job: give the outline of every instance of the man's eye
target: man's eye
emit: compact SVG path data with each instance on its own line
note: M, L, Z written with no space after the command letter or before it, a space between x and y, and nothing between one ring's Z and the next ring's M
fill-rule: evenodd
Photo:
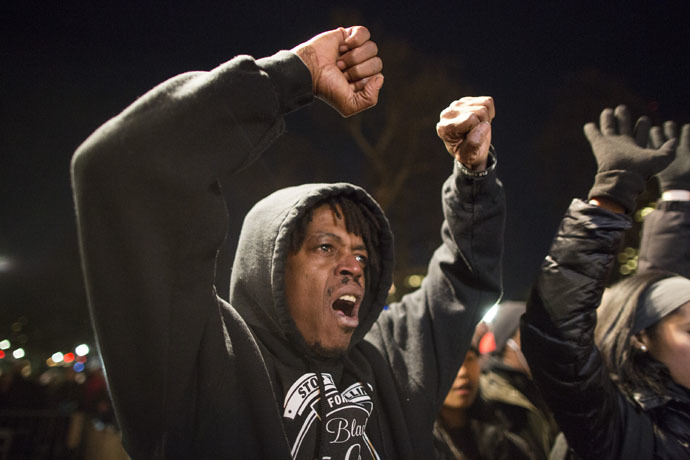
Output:
M362 255L355 255L356 259L360 264L365 265L366 265L367 259L367 257Z
M323 252L330 252L333 250L333 246L329 244L323 244L319 245L318 249Z

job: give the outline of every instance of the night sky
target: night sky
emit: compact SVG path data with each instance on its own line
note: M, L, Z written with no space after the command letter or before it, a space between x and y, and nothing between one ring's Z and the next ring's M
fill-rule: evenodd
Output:
M582 133L582 123L595 119L603 107L622 102L631 106L634 115L648 114L658 123L670 118L682 123L690 121L690 42L688 35L690 4L686 1L624 2L295 2L114 2L106 6L91 2L3 2L0 9L0 339L10 335L10 326L23 316L21 332L38 348L69 347L91 338L80 272L69 177L69 161L74 150L97 127L156 84L185 70L208 70L242 52L258 58L295 45L348 19L370 27L374 41L400 43L412 50L408 71L442 69L471 93L448 95L446 103L466 95L493 95L496 104L493 139L499 158L499 174L505 185L509 207L504 274L506 298L524 298L562 213L572 197L586 195L596 168ZM239 182L226 188L238 215L264 194L280 185L272 164L295 165L295 177L308 181L345 180L365 184L361 171L362 160L334 117L327 130L313 120L326 109L317 101L310 108L287 119L292 136L272 148L247 177L263 184L247 188ZM440 222L439 181L430 195L420 185L420 199L408 202L412 210L400 226L413 226L416 211L422 221ZM381 103L405 86L406 72L393 65L388 73L382 48L385 78ZM438 230L428 235L412 235L411 260L427 258L438 240ZM336 170L320 154L286 159L280 151L307 143L309 152L326 150L345 166ZM440 141L429 140L427 161L451 165ZM225 275L234 243L231 237L222 258L220 274ZM434 206L429 217L421 200L426 200Z

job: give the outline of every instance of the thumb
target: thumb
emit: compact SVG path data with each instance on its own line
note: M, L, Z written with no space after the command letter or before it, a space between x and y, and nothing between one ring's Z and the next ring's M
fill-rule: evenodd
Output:
M650 175L656 174L664 170L675 158L675 152L676 138L667 141L657 149L652 151L651 158L649 158L649 166L653 168Z
M657 151L661 153L674 156L675 147L677 142L677 138L672 138L667 141L658 148Z
M367 93L375 92L377 98L379 92L382 87L384 82L384 78L382 74L378 74L369 79L366 84L363 90L366 94Z
M456 159L467 166L475 166L487 157L491 141L491 125L487 122L481 122L471 130L460 144L456 155Z
M601 133L594 122L590 122L585 124L583 128L584 133L591 145L593 143L601 137Z
M378 101L379 92L382 87L384 82L384 78L382 74L378 74L368 79L363 89L359 92L355 94L356 98L356 110L360 111L376 105Z

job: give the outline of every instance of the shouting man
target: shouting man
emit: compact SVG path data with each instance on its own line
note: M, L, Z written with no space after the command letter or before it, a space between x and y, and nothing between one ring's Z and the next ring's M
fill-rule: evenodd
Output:
M233 265L229 303L217 295L214 286L216 254L226 235L228 215L220 185L258 157L284 130L284 115L311 102L315 95L346 117L374 105L383 82L382 62L367 29L359 26L328 31L292 49L261 60L241 55L210 71L185 73L160 84L96 131L75 153L72 172L82 257L91 314L127 452L135 459L168 458L264 458L268 459L429 458L433 422L464 355L483 307L493 304L500 295L504 201L501 183L495 177L496 156L489 152L494 108L492 98L464 98L444 110L436 130L455 160L453 173L443 187L444 214L443 242L430 261L428 275L420 289L383 311L392 278L393 241L387 220L377 203L361 188L345 183L304 185L281 190L258 202L245 219Z

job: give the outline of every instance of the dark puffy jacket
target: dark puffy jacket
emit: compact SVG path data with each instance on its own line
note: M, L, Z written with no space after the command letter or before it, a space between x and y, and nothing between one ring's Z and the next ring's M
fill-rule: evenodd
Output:
M673 385L670 397L665 398L641 396L634 401L627 399L612 382L594 342L594 331L596 323L596 308L600 302L607 277L625 230L631 226L628 216L613 213L575 199L563 219L531 293L521 327L522 349L529 362L534 378L573 450L583 459L679 459L690 458L688 443L690 435L690 393L687 389Z
M649 214L644 221L642 239L640 244L639 265L639 272L651 269L660 269L675 272L690 279L690 201L659 201L656 210Z

